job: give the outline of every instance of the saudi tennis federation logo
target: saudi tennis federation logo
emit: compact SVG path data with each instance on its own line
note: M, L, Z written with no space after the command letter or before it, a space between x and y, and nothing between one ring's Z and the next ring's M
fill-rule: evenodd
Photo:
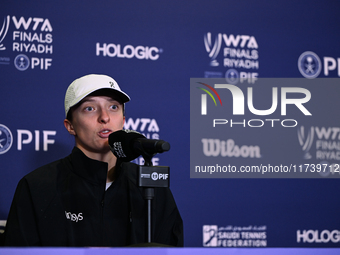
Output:
M207 94L202 94L201 97L201 115L207 115L207 95L208 94L213 100L215 104L215 106L217 106L217 102L213 94L207 89L199 87L197 87L197 88L202 90L207 93ZM211 86L207 84L200 82L198 82L198 83L203 85L210 89L217 97L219 101L221 106L222 106L222 102L220 97L216 90Z
M216 247L218 243L218 226L216 225L204 225L203 228L203 246L206 247Z

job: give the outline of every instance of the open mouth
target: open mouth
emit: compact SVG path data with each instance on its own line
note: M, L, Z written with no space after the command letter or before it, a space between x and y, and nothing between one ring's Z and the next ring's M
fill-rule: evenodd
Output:
M112 131L108 129L103 129L105 130L102 130L99 132L99 136L103 138L107 138L112 132Z

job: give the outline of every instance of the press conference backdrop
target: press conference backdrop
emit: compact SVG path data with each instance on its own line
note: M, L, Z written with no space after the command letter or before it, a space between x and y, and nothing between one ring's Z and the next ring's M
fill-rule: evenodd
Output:
M0 7L0 79L1 87L0 118L0 225L4 226L17 183L26 174L40 166L68 155L74 145L74 139L66 131L63 125L64 114L63 103L65 91L74 79L89 73L106 74L115 78L121 87L133 98L126 106L126 128L138 131L150 138L168 141L171 145L170 151L154 156L153 165L170 166L170 185L184 222L186 247L340 247L340 190L338 165L340 161L340 125L338 116L340 87L319 85L309 88L307 84L300 96L306 100L299 109L297 104L287 105L287 115L282 114L280 88L274 119L268 111L261 116L247 106L247 87L253 88L254 108L261 110L269 109L272 104L272 93L256 93L256 86L260 78L298 78L303 79L340 78L340 49L339 45L340 17L340 2L331 0L261 1L177 1L15 1L1 0ZM221 98L226 111L217 117L225 122L223 135L219 136L213 130L205 133L199 123L190 127L190 116L202 115L200 105L190 108L191 78L198 78L193 85L210 91L211 96L202 90L195 100L206 97L207 115L221 105L215 93L199 81L214 88L215 84L207 82L207 78L219 78L243 91L246 111L245 115L232 115L232 98ZM283 169L294 164L303 166L303 171L312 166L327 166L327 171L315 172L318 178L308 176L271 178L230 178L226 175L211 177L192 174L196 169L190 165L190 154L193 150L204 163L216 157L216 169L224 163L238 168L245 164L249 167L265 164ZM216 139L226 150L223 155L211 151ZM190 132L204 133L190 141ZM311 113L310 119L301 108ZM142 159L136 159L136 163L143 164ZM260 101L268 104L259 106ZM191 141L196 148L190 148ZM234 126L229 125L233 118Z

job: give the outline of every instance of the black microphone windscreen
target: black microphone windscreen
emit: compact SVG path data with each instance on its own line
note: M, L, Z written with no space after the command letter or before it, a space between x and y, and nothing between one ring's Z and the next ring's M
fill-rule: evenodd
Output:
M128 162L136 158L142 154L133 149L133 144L136 139L140 138L144 138L146 137L138 132L131 130L119 130L109 135L109 145L112 152L116 157L123 161Z

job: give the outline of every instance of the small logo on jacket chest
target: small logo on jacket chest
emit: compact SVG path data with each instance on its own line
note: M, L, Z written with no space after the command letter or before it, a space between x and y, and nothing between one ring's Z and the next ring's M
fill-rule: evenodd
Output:
M83 220L83 216L82 213L77 213L79 214L68 212L65 211L66 219L76 222L81 221Z

